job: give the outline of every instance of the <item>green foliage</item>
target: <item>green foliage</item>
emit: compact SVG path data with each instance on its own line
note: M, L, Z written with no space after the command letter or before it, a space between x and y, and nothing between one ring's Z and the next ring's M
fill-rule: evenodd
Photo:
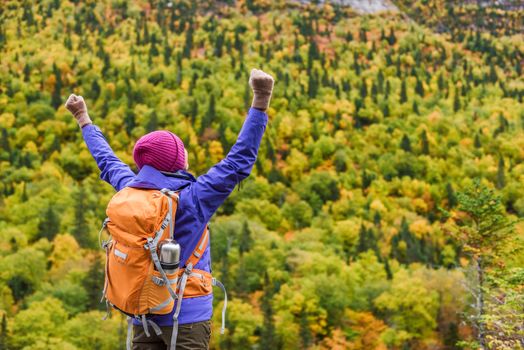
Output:
M261 68L277 78L269 114L270 120L251 177L224 203L211 223L213 270L233 297L228 314L228 336L219 338L216 328L221 313L215 309L212 349L294 349L298 348L399 349L456 348L456 340L469 341L476 332L456 316L469 311L461 284L468 279L462 273L467 258L481 257L486 272L484 313L478 318L485 327L486 346L514 348L522 318L508 316L522 308L520 271L521 227L509 225L524 213L522 101L524 97L522 78L523 44L519 11L506 2L492 4L438 0L403 0L394 2L414 20L407 21L403 13L359 16L353 10L333 3L294 3L251 0L244 2L136 2L106 1L7 2L0 12L0 185L0 308L5 318L0 334L0 349L113 349L123 345L125 326L119 317L102 323L99 299L103 283L103 259L97 255L95 236L113 189L100 181L98 171L74 121L62 105L69 92L85 96L92 120L100 127L117 155L134 169L132 154L133 144L144 133L159 129L173 130L186 142L192 172L200 176L225 155L234 143L252 98L247 79L250 68ZM476 176L496 192L464 192Z

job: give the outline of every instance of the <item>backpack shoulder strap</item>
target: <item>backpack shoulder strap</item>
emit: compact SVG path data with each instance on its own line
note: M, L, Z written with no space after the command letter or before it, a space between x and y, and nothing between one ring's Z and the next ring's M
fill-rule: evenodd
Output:
M204 230L204 231L193 252L186 262L186 267L192 266L191 267L191 269L199 262L209 242L209 230L207 224Z
M207 224L193 252L186 262L185 266L189 267L187 272L191 272L192 268L199 262L209 242L209 230ZM167 189L162 189L161 192L170 198L175 198L175 204L174 208L170 205L169 212L171 212L172 218L171 226L170 237L173 238L173 232L175 220L176 212L179 196L179 192L171 191Z

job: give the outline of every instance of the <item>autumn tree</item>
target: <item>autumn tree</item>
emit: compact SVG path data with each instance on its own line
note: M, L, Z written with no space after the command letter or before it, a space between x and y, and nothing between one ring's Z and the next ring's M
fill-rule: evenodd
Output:
M469 289L474 300L474 312L470 317L476 331L477 346L483 349L490 349L489 336L493 337L492 331L488 326L490 316L487 313L488 305L492 302L488 299L491 295L491 284L489 280L493 269L502 268L504 251L514 238L513 229L515 222L508 217L503 206L501 197L478 180L475 180L474 184L462 192L458 193L458 209L462 215L451 216L449 227L449 231L462 246L464 254L469 258L473 272L469 284Z

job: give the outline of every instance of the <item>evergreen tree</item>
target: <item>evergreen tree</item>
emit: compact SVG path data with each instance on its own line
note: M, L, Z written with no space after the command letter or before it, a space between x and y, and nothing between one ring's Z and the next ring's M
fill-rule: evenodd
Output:
M316 78L316 74L312 73L310 75L309 73L308 88L308 96L311 98L315 98L317 93L318 87L318 82Z
M455 91L453 104L453 108L454 112L456 112L460 110L461 106L460 98L458 92L459 91Z
M300 312L300 319L299 323L300 327L300 331L299 332L301 340L301 349L305 349L309 348L311 344L313 339L311 331L309 327L309 325L307 317L307 313L305 309L304 305L303 305Z
M198 115L198 104L196 100L194 98L191 103L191 108L190 115L192 124L194 125L195 122Z
M377 75L377 88L378 86L377 92L381 94L383 93L384 87L384 75L381 69L380 69Z
M223 47L225 35L224 33L219 33L217 36L215 41L214 54L217 57L222 57L223 51Z
M457 204L457 198L454 190L452 184L448 182L446 186L446 190L448 206L450 208L454 208Z
M146 130L148 133L154 131L158 129L158 118L157 114L155 110L153 110L150 116L146 126Z
M24 82L29 82L30 79L31 69L28 63L27 62L24 66L24 71L23 69L24 77Z
M397 235L393 237L392 242L392 248L391 253L392 257L397 259L401 263L405 264L409 264L415 262L422 262L427 260L424 254L423 243L419 240L410 232L408 223L404 217L401 223L400 231ZM400 242L404 242L405 251L399 248Z
M80 185L77 190L73 193L74 213L74 219L73 227L71 232L81 247L85 248L90 246L89 232L90 232L86 217L87 210L87 206L85 201L86 193L84 186Z
M400 103L404 103L407 102L408 99L407 94L407 89L405 80L402 80L401 86L400 97Z
M150 40L149 34L147 17L145 12L143 12L141 13L142 17L143 29L143 42L141 43L145 44L149 43L149 38Z
M214 119L216 114L215 107L215 96L211 95L208 106L208 109L202 120L200 131L201 136L202 135L205 129L209 127Z
M479 148L483 147L482 146L479 133L476 133L475 136L474 140L474 144L475 148L479 149Z
M360 95L361 98L364 99L365 99L368 94L367 87L367 83L365 78L363 78L361 82Z
M274 313L273 308L271 302L273 299L274 291L274 287L272 283L269 278L269 276L266 271L264 274L264 287L263 294L261 300L261 307L264 318L260 344L261 349L278 349L274 321Z
M357 252L358 254L363 253L369 250L376 252L378 251L378 247L375 234L374 233L373 229L368 229L362 224L360 229L359 232L359 241L357 247Z
M151 40L150 43L151 43L149 52L149 56L155 57L159 55L159 51L157 47L157 40L156 35L154 32L151 36Z
M9 155L11 152L11 151L9 139L8 132L6 128L1 128L0 137L0 149L7 152Z
M401 148L402 149L407 152L411 152L412 150L411 146L411 142L409 138L405 133L402 138L400 146Z
M8 349L7 344L7 335L8 337L7 330L7 317L5 312L2 314L2 318L0 330L0 350L6 350Z
M105 53L103 57L102 77L107 78L108 76L108 74L111 67L110 58L109 54L107 53Z
M93 310L95 309L102 310L106 308L106 305L100 302L101 296L102 290L103 292L105 278L104 277L104 266L100 259L96 255L91 265L82 283L83 286L88 296L88 309Z
M421 80L417 77L416 82L415 91L419 96L423 97L424 95L424 88Z
M189 27L186 32L185 43L183 51L183 57L186 58L190 58L193 44L193 30L194 32L193 26L191 21Z
M489 78L490 82L495 83L497 82L498 78L496 70L494 65L493 62L490 62L489 69L490 69L489 74Z
M198 74L195 72L194 72L191 80L190 83L188 90L188 95L191 96L193 95L193 91L196 85L197 80L198 78Z
M393 272L392 271L389 263L389 259L386 258L384 263L384 267L386 274L388 280L392 280L393 276Z
M101 92L101 88L99 84L97 79L95 77L95 81L94 79L93 82L91 86L91 93L92 99L96 101L98 98Z
M429 155L429 141L428 139L426 130L423 130L421 134L421 150L422 154L427 155Z
M53 63L53 71L55 78L55 84L54 89L52 95L52 99L51 103L54 108L57 109L62 104L61 93L62 84L61 73L55 63Z
M133 129L135 128L136 124L136 120L134 111L131 109L127 109L124 116L124 121L125 129L128 135L131 135ZM132 101L129 98L128 101Z
M496 183L497 189L501 189L505 187L506 182L505 177L505 165L504 158L501 156L499 156L498 168L497 173L497 178Z
M395 33L393 28L391 26L390 31L388 38L388 42L390 45L394 45L396 42L396 38Z
M21 200L23 202L27 202L28 199L27 190L26 182L23 183L23 184ZM12 190L11 193L14 193L14 190Z
M253 244L251 236L251 232L247 221L244 221L240 239L239 246L239 252L240 256L247 252L251 249L252 244Z
M375 226L378 228L382 227L381 226L381 222L382 220L380 212L376 211L374 215L373 221Z
M169 66L170 64L172 52L172 49L168 42L167 37L164 40L164 48L163 52L164 60L164 64L165 66Z
M46 238L50 241L52 241L57 233L59 232L60 228L60 218L55 211L51 205L49 205L46 211L39 221L38 228L38 238Z

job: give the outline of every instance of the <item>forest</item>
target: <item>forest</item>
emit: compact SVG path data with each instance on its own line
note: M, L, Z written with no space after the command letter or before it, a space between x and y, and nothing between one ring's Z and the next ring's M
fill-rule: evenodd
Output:
M387 350L524 349L524 97L524 8L515 1L501 1L491 7L482 1L396 0L399 11L365 15L330 2L247 0L232 1L96 0L8 0L0 8L0 349L30 350L125 349L126 321L116 311L105 321L106 305L99 302L104 280L104 251L99 248L98 235L113 188L99 179L100 172L87 149L78 126L63 104L71 92L85 97L92 121L101 128L115 153L135 170L132 154L134 142L147 132L164 128L180 136L188 149L190 172L199 176L224 157L235 141L252 99L248 80L250 68L260 68L276 78L267 128L252 175L242 182L210 222L213 274L225 284L229 295L226 335L219 335L222 292L216 288L211 349L322 349Z

